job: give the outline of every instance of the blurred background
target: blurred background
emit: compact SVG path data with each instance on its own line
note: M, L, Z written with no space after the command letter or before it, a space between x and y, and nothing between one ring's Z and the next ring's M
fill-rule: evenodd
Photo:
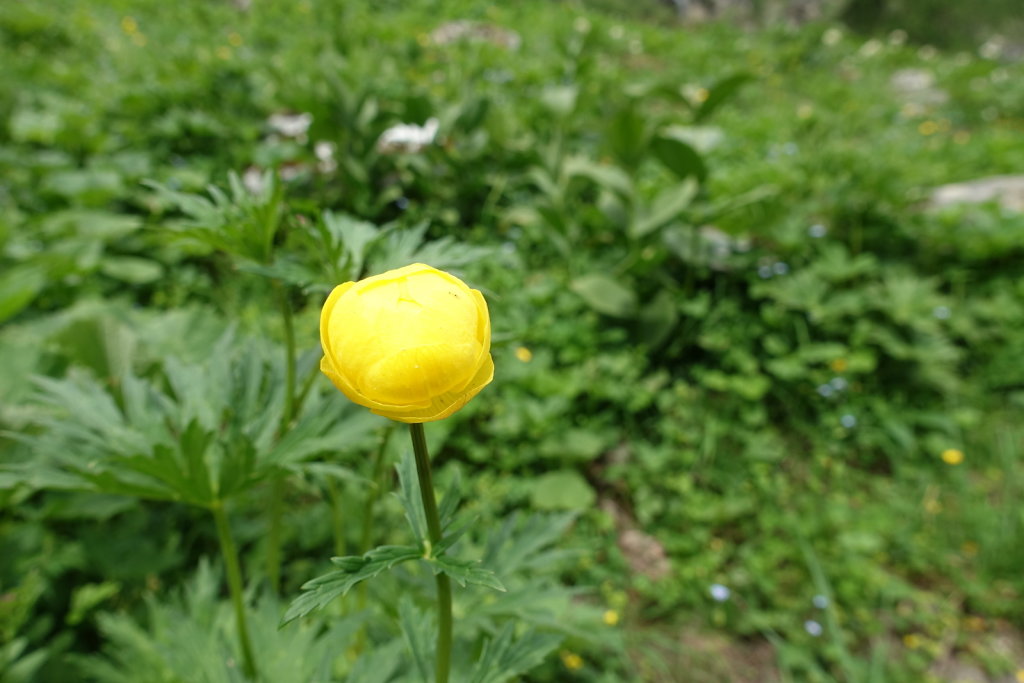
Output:
M547 573L575 597L548 625L565 639L524 681L1024 681L1024 10L1019 0L676 0L344 2L340 0L5 0L0 15L0 681L240 681L238 672L200 678L187 673L228 596L218 583L217 532L202 507L102 467L142 419L133 409L138 384L225 418L209 428L229 445L253 425L280 419L278 400L213 395L220 367L246 354L268 359L267 387L297 378L306 415L342 400L317 372L319 307L332 285L418 260L452 271L485 293L494 325L495 382L454 418L427 427L441 485L461 476L466 507L490 530L515 513L562 519ZM388 495L364 508L365 493L407 446L403 432L381 442L387 422L347 413L332 439L304 449L304 462L254 472L230 509L250 593L292 600L332 555L403 537L402 507ZM260 602L265 643L275 643L279 603ZM288 635L291 657L315 646Z

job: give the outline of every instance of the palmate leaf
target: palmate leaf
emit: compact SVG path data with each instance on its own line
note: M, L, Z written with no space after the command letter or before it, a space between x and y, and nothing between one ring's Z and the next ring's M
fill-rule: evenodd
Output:
M501 683L526 672L542 663L545 657L560 644L563 638L559 635L538 633L533 631L528 631L517 640L513 640L514 632L514 623L508 622L500 633L486 644L472 675L471 683Z
M374 577L398 564L423 557L423 547L405 545L401 546L379 546L361 556L334 557L332 561L339 569L306 582L302 587L305 592L292 602L282 620L282 626L317 609L321 609L336 598L344 596L349 590L360 582Z
M428 560L437 572L443 572L457 582L460 586L464 587L468 584L480 585L504 592L506 588L493 571L481 566L478 561L461 561L442 555L433 557Z
M417 608L408 594L404 594L399 603L399 620L406 645L412 655L414 665L423 683L431 683L432 677L431 639L433 632L433 621L427 613Z

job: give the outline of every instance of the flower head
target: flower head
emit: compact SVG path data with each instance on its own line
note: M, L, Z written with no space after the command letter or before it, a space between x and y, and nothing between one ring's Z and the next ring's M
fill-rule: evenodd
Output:
M962 451L958 449L951 449L953 448L944 450L941 454L941 459L947 464L953 466L961 464L964 459L964 455Z
M331 292L321 312L320 333L324 355L320 370L351 400L379 414L408 424L440 420L456 412L492 380L494 367L490 352L490 322L486 303L479 291L471 289L457 277L423 264L414 264L355 282L342 283Z
M731 590L725 585L714 583L709 588L709 593L714 600L718 602L725 602L731 597Z

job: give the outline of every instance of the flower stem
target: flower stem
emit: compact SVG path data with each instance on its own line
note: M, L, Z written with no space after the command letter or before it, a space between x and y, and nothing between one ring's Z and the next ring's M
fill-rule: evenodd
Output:
M246 613L243 598L243 584L237 548L233 539L223 502L219 500L212 502L210 507L216 526L236 619L236 626L241 646L244 675L251 680L256 678L256 667L249 635Z
M439 543L442 537L439 515L434 492L429 458L423 425L419 423L411 423L410 429L429 538L432 545ZM437 573L436 578L438 601L438 629L436 671L436 683L448 683L452 642L452 600L450 579L445 573Z

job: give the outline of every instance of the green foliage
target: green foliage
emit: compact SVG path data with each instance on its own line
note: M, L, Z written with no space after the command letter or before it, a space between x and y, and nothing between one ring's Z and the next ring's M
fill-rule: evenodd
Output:
M455 578L456 680L668 680L683 670L699 681L742 677L728 666L765 647L782 680L922 681L949 664L983 667L993 676L1016 671L1000 649L1024 628L1022 439L1024 219L996 201L934 208L928 198L936 185L1020 170L1024 80L1012 41L990 41L980 53L948 54L904 41L940 39L934 21L957 14L956 27L987 23L1002 7L922 8L890 1L885 34L865 41L830 23L741 31L724 23L679 27L653 2L654 25L623 19L648 14L637 3L379 3L175 3L74 0L56 14L41 0L22 0L0 11L0 535L0 678L10 681L243 680L237 615L207 557L218 547L206 509L229 499L257 668L263 680L431 680L433 664L433 572ZM375 447L380 420L346 404L318 374L317 313L323 295L337 284L418 260L457 271L486 294L494 326L495 382L455 417L430 426L445 532L441 544L428 546L415 475L396 444ZM437 119L437 134L422 145L383 145L386 129ZM471 20L460 39L437 32L452 16ZM706 645L708 630L727 638L724 653ZM302 131L283 129L278 117L300 116Z

